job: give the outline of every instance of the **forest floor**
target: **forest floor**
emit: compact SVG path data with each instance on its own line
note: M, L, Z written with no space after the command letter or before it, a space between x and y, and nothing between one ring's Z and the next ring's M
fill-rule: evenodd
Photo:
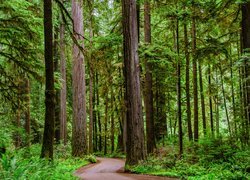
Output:
M145 175L141 175L126 173L124 171L125 164L125 160L121 159L109 158L97 158L98 162L97 163L86 166L79 169L75 172L75 175L82 179L87 180L100 180L98 179L107 180L164 180L170 180L173 178L161 177Z

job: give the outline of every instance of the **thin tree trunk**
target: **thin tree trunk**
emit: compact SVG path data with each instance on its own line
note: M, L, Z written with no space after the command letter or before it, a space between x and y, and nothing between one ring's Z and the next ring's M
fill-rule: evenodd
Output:
M55 139L56 143L60 143L60 90L56 88L55 101L56 99L55 104L56 102L55 107ZM54 61L54 72L58 72L59 71L58 67L59 63L59 58L58 51L59 53L58 42L58 33L59 31L57 26L55 26L54 39L53 45Z
M115 100L112 86L110 87L111 89L111 151L113 154L115 147L115 141L114 143L115 131L114 116L114 104ZM112 82L111 83L112 85Z
M207 128L206 125L206 118L205 105L205 101L203 89L203 84L202 65L200 61L198 65L199 77L200 89L201 105L202 112L203 132L205 137L206 135Z
M219 124L220 116L220 110L219 105L219 101L218 97L219 99L218 95L216 99L215 97L216 103L215 101L216 107L216 134L218 138L220 135L220 122Z
M105 105L105 112L104 127L104 155L108 154L107 153L107 137L108 131L107 133L108 119L108 91L104 94L106 94Z
M153 153L154 148L156 147L154 133L154 129L153 102L152 80L152 68L150 62L148 61L149 57L146 56L145 59L145 67L146 71L145 84L145 89L146 87L145 94L145 98L146 118L146 125L147 149L147 153ZM144 4L144 20L145 18L144 25L145 43L150 44L151 42L151 25L150 6L150 2L147 0L146 0Z
M198 113L198 96L197 79L197 64L195 55L196 53L196 20L194 16L192 18L192 42L193 60L192 62L193 66L193 86L194 104L194 140L197 141L198 141L199 135L199 130Z
M73 119L72 142L72 155L80 157L87 153L87 149L86 118L86 95L85 78L85 74L84 57L81 51L75 43L73 46L73 72L72 76L73 92ZM74 23L74 29L77 34L75 34L75 38L80 41L83 41L83 4L82 0L72 0L72 16Z
M133 165L138 163L141 160L145 159L144 138L144 127L142 113L142 104L140 88L140 72L138 50L138 38L137 23L136 4L135 0L123 0L122 3L123 25L124 49L124 56L125 72L126 96L127 118L127 159L126 163L129 165Z
M30 145L30 131L31 133L30 126L30 82L28 78L25 78L25 125L26 137L25 144L28 148Z
M245 119L245 123L246 133L244 138L247 144L249 143L249 139L250 139L249 135L250 121L250 77L250 65L248 61L246 60L245 59L244 66L244 77L243 81L245 81L245 85L243 91L244 96L245 94L245 115L246 115ZM246 3L242 4L242 44L243 54L249 57L250 39L250 24L249 20L250 16L250 2L244 2Z
M216 95L214 98L215 103L216 107L216 134L217 138L220 137L220 97L218 91ZM216 69L215 73L216 71L216 84L220 84L219 83L218 73Z
M177 111L179 130L178 134L179 138L179 155L182 156L183 152L183 140L182 123L182 119L181 102L181 60L179 56L180 52L179 41L179 21L177 16L176 23L176 48L178 57L177 62L177 105L178 109Z
M61 22L60 29L60 68L62 83L61 81L62 85L60 92L60 139L63 140L64 145L68 144L67 143L67 106L66 104L67 98L66 75L66 66L65 47L65 25L62 23Z
M238 134L236 119L236 113L235 100L234 85L234 81L233 76L234 78L233 69L233 60L234 59L230 58L230 69L231 85L231 89L232 101L233 113L234 129L236 139L239 136L236 134ZM232 48L230 45L230 55L232 55Z
M213 115L213 111L212 96L212 92L211 77L211 68L209 64L208 71L208 75L209 91L209 99L210 115L210 125L212 137L214 137L214 128Z
M15 148L19 148L21 144L21 139L19 131L20 125L21 127L21 122L20 118L21 116L20 97L21 93L20 95L20 85L17 86L19 86L18 89L18 97L17 101L19 102L17 102L18 108L17 106L16 114L15 125L17 130L16 131L14 134L15 146Z
M89 71L90 75L89 86L89 153L93 153L93 85L94 73L93 60L94 60L92 52L91 51L89 62ZM92 0L89 2L90 14L90 22L89 33L90 45L90 49L92 49L93 43L93 8L93 0Z
M41 154L41 158L44 158L53 159L53 145L54 137L55 115L55 105L54 101L55 96L54 87L54 77L53 46L52 19L52 4L51 0L44 0L44 30L45 52L45 71L46 77L45 98L45 124L44 128L43 141Z
M97 107L97 113L98 129L99 141L98 145L99 151L102 151L102 129L101 124L100 109L99 111L100 106L98 105L100 105L99 100L100 102L99 97L99 91L98 87L99 83L98 77L98 73L96 71L96 91Z
M184 34L185 48L186 66L186 98L186 107L187 119L188 133L189 141L192 141L193 139L192 125L191 120L191 111L190 94L190 76L189 72L190 64L190 58L188 49L189 45L188 40L187 23L184 23Z

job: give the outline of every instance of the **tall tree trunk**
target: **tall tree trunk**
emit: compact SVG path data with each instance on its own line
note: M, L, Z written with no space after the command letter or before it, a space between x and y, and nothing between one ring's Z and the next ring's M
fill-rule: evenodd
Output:
M193 85L194 107L194 140L197 141L198 141L199 135L199 130L198 113L198 96L197 79L197 60L195 56L196 52L196 20L194 15L193 14L192 21L192 47L193 59L192 63L193 67Z
M62 83L61 81L62 85L60 92L60 139L63 140L64 145L68 144L67 143L67 107L66 103L67 99L66 74L66 66L65 47L65 24L61 23L60 28L60 68Z
M91 51L89 62L89 71L90 75L89 86L89 153L93 153L93 86L94 72L93 61L94 59ZM89 4L90 12L90 25L89 29L90 43L90 49L92 49L93 43L93 2L92 0Z
M107 132L108 122L108 100L109 102L108 97L108 91L104 94L106 94L105 103L105 112L104 127L104 155L108 154L107 153L107 138L108 130ZM108 90L108 87L107 88Z
M112 86L110 87L111 89L111 151L113 154L115 147L115 141L114 143L115 131L114 116L114 103L115 101L114 94ZM111 83L112 85L112 80Z
M94 142L93 148L93 150L95 153L98 149L98 140L97 125L97 117L96 102L96 84L95 73L94 71L93 78L93 144Z
M215 103L216 107L216 134L217 138L220 137L220 97L218 91L216 95L214 98ZM216 71L216 84L220 84L219 83L218 73L216 69L215 73Z
M102 130L101 121L100 112L99 107L100 109L99 96L99 87L98 89L99 82L98 78L98 74L96 71L96 93L97 105L97 109L96 107L97 111L97 114L98 128L99 141L98 146L99 151L102 151Z
M206 135L207 128L206 125L206 118L205 105L205 101L203 89L203 82L202 67L201 60L198 65L199 77L200 89L201 105L202 113L202 117L203 131L205 137Z
M249 136L250 112L250 63L246 60L245 59L244 66L244 70L245 72L243 81L245 81L245 85L246 84L243 90L243 92L245 95L245 112L246 116L245 119L246 119L245 123L246 133L245 135L246 143L249 143ZM249 22L250 14L250 2L245 2L247 3L242 4L242 36L243 54L247 56L249 56L250 40L250 20Z
M153 151L156 146L155 144L154 129L153 102L152 80L152 68L150 62L148 61L149 57L146 56L145 59L145 65L146 73L145 82L146 94L145 98L146 118L146 125L147 149L147 153L153 153ZM151 23L150 8L150 4L149 0L146 0L144 4L144 29L145 43L150 44L151 42Z
M236 118L236 113L235 100L234 85L234 81L233 66L233 60L234 59L230 58L230 71L231 85L231 89L232 101L233 113L234 129L234 133L236 138L236 140L238 136ZM230 44L230 54L232 57L232 48Z
M144 138L144 127L142 113L142 104L140 88L140 72L138 50L138 38L137 23L136 4L136 0L122 0L123 26L124 48L124 56L125 72L126 96L127 118L127 159L126 163L129 165L137 164L141 160L145 159Z
M31 133L30 124L30 82L28 78L25 78L25 125L26 137L25 144L28 148L30 145L30 131Z
M190 76L189 72L190 64L190 58L188 49L189 45L188 38L187 23L184 23L184 35L185 49L186 67L186 99L186 107L187 119L188 133L189 141L192 141L193 139L192 125L191 120L191 111L190 94Z
M46 158L53 159L53 143L54 137L55 115L55 105L54 101L55 96L54 87L54 77L53 46L52 19L52 4L51 0L44 0L44 30L45 52L45 71L46 77L45 98L45 124L44 128L43 141L41 154L41 158Z
M56 88L55 101L56 99L55 104L56 102L55 107L55 139L56 143L60 143L60 90ZM58 38L58 34L59 30L57 26L55 26L54 39L53 47L54 59L54 72L58 72L59 70L59 55Z
M180 52L179 39L179 20L177 16L176 23L176 44L177 58L177 105L178 109L177 111L179 130L178 134L179 138L179 155L182 156L183 152L183 140L182 123L182 119L181 102L181 60L179 56Z
M212 137L214 137L214 128L213 115L213 111L212 96L212 90L211 77L212 73L211 75L211 68L209 64L208 71L208 75L209 91L209 99L210 115L210 125Z
M72 76L73 92L73 119L72 142L72 156L82 156L87 153L87 148L86 125L86 95L85 78L85 74L84 57L79 47L74 43L73 50L73 71ZM74 35L77 40L83 41L83 4L82 0L72 0L72 16L74 24L74 29L77 34Z

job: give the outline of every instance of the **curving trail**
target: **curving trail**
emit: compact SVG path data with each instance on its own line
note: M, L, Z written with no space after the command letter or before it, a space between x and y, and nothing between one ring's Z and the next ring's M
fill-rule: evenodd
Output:
M75 175L84 180L170 180L173 178L161 177L144 175L140 175L125 173L124 172L125 161L121 159L107 158L97 158L98 162L99 163L89 165L85 167L81 168L76 171Z

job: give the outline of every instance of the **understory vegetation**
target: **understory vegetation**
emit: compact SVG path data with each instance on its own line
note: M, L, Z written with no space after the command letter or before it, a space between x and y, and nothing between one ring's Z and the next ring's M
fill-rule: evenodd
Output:
M220 139L216 139L212 140L204 138L200 140L198 144L188 143L187 141L187 147L185 148L185 152L181 159L177 153L178 151L173 144L168 144L156 151L155 153L148 157L146 161L142 162L138 165L134 166L128 166L127 170L135 173L144 174L148 174L160 176L165 176L178 178L185 179L195 179L199 180L216 179L241 180L246 180L250 178L250 149L246 147L240 147L239 145L232 142Z
M36 180L50 180L63 179L61 180L78 179L74 176L74 172L79 168L88 164L92 162L96 162L95 157L93 156L85 156L84 158L80 158L72 157L70 153L71 151L69 145L65 146L57 145L55 148L56 156L53 162L40 158L41 145L37 144L33 144L30 148L24 148L16 150L8 150L2 157L0 165L0 179L13 180L35 179Z

